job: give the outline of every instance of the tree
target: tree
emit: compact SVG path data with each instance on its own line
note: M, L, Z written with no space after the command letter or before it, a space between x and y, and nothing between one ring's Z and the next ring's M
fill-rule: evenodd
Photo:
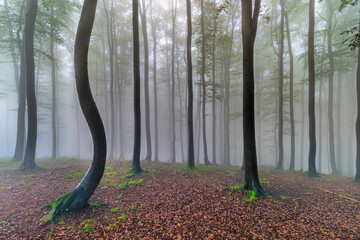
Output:
M356 25L343 33L352 34L352 36L344 41L349 43L349 45L350 49L354 50L354 49L358 48L357 59L356 85L357 105L357 111L355 131L356 137L356 169L355 180L356 182L360 182L360 10L359 13L359 23L357 27ZM345 7L348 5L356 6L360 1L358 0L341 0L342 3L340 7L340 11Z
M315 163L316 149L316 133L315 110L315 72L314 49L314 27L315 23L314 16L315 8L314 10L315 4L315 0L309 0L309 15L308 50L308 60L309 82L309 101L308 105L309 115L309 144L308 169L308 176L313 177L317 177L319 176L317 172Z
M290 84L289 88L290 108L290 116L291 138L291 145L290 162L290 166L288 170L293 171L295 167L295 130L294 109L294 89L293 91L294 85L294 55L292 50L292 46L290 33L289 22L289 17L288 10L289 12L288 8L285 12L286 29L287 35L288 50L290 61L290 65L289 80Z
M92 196L100 181L104 172L106 161L106 139L104 126L90 89L87 61L91 34L94 21L96 8L97 4L97 0L85 0L79 22L75 42L74 62L76 83L78 96L81 108L90 130L93 141L93 159L90 167L82 180L74 190L61 196L47 206L52 207L51 215L48 220L50 221L56 216L62 215L67 212L74 211L88 206L88 199Z
M37 13L38 5L38 0L27 0L27 11L25 19L24 34L24 45L25 67L26 89L26 96L28 108L28 125L26 146L25 151L24 158L19 168L21 170L28 170L38 168L35 162L35 155L37 139L37 110L35 90L35 75L34 52L34 36L35 22Z
M284 0L280 0L281 9L280 22L280 40L278 58L279 73L278 98L278 138L279 156L279 160L276 168L279 169L283 169L284 154L283 145L283 95L284 73L284 69L283 71L284 65L284 25L285 9L285 5Z
M334 12L334 9L332 4L332 0L328 0L330 1L326 1L329 12L328 20L327 21L327 38L328 44L327 44L329 63L330 67L329 72L328 105L328 110L329 132L329 144L330 158L330 162L332 171L332 175L333 174L339 175L339 172L336 166L335 155L334 132L333 106L333 92L334 70L335 72L334 65L334 56L332 46L333 45L332 41L333 29L332 24Z
M187 116L188 136L188 167L193 169L195 165L194 160L194 145L193 122L193 90L192 71L192 67L191 44L192 33L191 10L191 4L190 0L186 0L187 18L187 49L186 47L187 55L187 74L188 98L188 112Z
M146 139L147 153L145 159L151 161L152 155L151 139L150 128L150 108L149 103L150 105L149 94L149 46L148 42L147 23L146 17L147 7L145 4L145 0L142 0L142 11L140 11L142 29L144 44L144 87L145 95L144 93L145 101L145 125Z
M133 12L132 16L133 24L133 51L134 57L133 55L134 81L134 136L133 157L132 170L134 173L138 173L142 172L140 164L141 139L141 117L140 94L140 68L139 45L139 37L138 14L138 0L133 0L132 3Z
M175 125L175 40L176 42L175 35L176 25L177 5L177 0L175 0L175 4L173 1L172 12L172 39L171 60L171 162L176 162L176 153L175 144L176 140Z
M243 50L243 124L244 151L245 163L245 181L244 188L246 189L255 191L257 195L265 193L260 183L258 175L257 160L256 149L255 132L254 109L254 44L256 36L257 26L261 0L255 0L254 9L252 1L245 0L241 0L242 12L242 28Z
M205 55L205 43L206 39L205 32L204 27L205 29L204 22L204 0L201 0L201 32L202 38L201 57L202 59L201 64L202 62L201 69L201 74L202 94L202 125L203 141L204 161L205 165L209 165L211 164L208 159L207 145L206 132L206 98L205 67L205 60L206 62Z

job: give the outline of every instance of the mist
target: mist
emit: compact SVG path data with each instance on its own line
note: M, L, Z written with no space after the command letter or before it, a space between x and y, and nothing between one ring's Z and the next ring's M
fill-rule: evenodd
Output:
M243 134L242 97L243 93L242 64L241 7L235 1L230 3L215 1L218 7L223 5L223 10L217 10L217 17L213 18L214 6L211 1L205 1L206 47L205 79L206 89L206 113L207 153L211 162L241 166L243 162ZM99 2L91 40L89 59L89 73L92 91L105 126L108 145L108 158L131 160L134 140L133 85L131 6L127 1L109 1ZM155 140L155 114L158 116L158 129L159 161L171 162L172 123L175 127L175 162L187 162L187 83L185 54L186 44L186 21L185 2L177 1L175 25L171 22L176 7L172 1L160 2L147 3L147 21L149 60L149 82L150 130L153 155ZM258 165L275 167L279 161L278 76L278 58L280 31L280 6L274 1L263 1L255 47L255 114ZM80 8L72 6L62 6L66 9L62 21L56 25L55 57L56 69L56 115L57 143L56 158L92 159L92 145L90 133L78 104L73 67L73 51L74 39ZM355 78L356 70L356 51L351 51L344 41L348 35L340 33L350 24L356 25L358 20L355 7L339 11L337 4L333 2L332 37L335 64L333 90L334 148L337 167L341 175L354 176L356 147L355 130L356 106ZM308 118L307 29L308 24L306 2L295 1L287 4L291 39L294 58L294 84L295 170L308 170ZM329 11L325 2L316 2L315 29L316 88L315 99L316 125L316 165L320 173L331 173L328 124L329 72L327 29L326 19ZM40 14L35 26L35 66L38 124L36 154L36 159L52 157L51 101L51 61L48 52L51 36L45 12L50 10L39 1ZM13 158L16 142L18 100L16 82L9 44L5 39L11 39L7 31L1 29L2 39L0 60L0 158ZM200 4L196 0L193 4L193 39L192 43L194 91L194 134L196 162L204 163L201 111L202 107L201 58ZM284 72L283 85L283 168L288 170L291 156L289 77L289 44L284 40L283 66ZM141 160L146 157L144 70L144 40L140 21L141 95ZM174 46L175 120L171 116L172 58L171 54L173 40ZM157 113L155 113L154 76L154 34L156 34L157 73ZM8 2L15 20L20 10L15 1ZM117 55L110 64L109 35ZM113 110L110 101L111 71L113 71ZM19 53L16 49L16 64L20 67ZM214 19L217 19L217 31L213 33ZM1 28L6 29L10 26L2 20ZM13 21L13 35L19 22ZM175 27L176 31L174 40L170 31ZM0 1L0 8L4 12L4 1ZM215 55L213 60L211 47L215 47ZM217 38L212 46L213 34ZM212 64L215 64L214 72L212 76ZM229 151L229 163L225 158ZM229 83L229 93L225 92ZM229 138L229 146L224 142ZM225 111L228 105L229 113ZM214 129L212 124L215 118Z

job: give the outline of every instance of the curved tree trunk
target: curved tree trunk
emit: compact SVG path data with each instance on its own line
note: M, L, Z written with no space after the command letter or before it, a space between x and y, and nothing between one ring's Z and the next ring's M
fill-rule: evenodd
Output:
M142 172L140 164L141 138L141 117L140 94L140 68L139 45L139 38L138 15L138 0L132 0L133 16L133 35L134 69L134 136L133 159L132 170L134 173L138 173Z
M19 168L21 170L27 170L34 169L38 167L35 162L35 155L37 139L37 110L35 88L35 75L34 52L34 36L35 22L37 13L38 5L38 0L28 0L27 4L27 11L25 20L24 35L24 44L25 66L26 90L26 96L28 108L28 128L27 139L24 158Z
M244 146L245 168L245 180L244 189L253 190L258 194L262 194L265 192L262 187L259 180L258 173L256 149L255 131L254 110L254 45L256 34L258 17L260 10L260 0L255 0L254 12L253 10L252 1L245 0L241 0L242 10L242 27L243 49L243 82L244 80L243 89L243 128Z
M79 209L88 206L87 202L97 187L103 175L106 161L106 138L103 123L92 95L89 82L87 60L91 33L95 16L97 0L85 0L84 3L77 31L75 43L75 53L74 60L76 84L78 96L81 108L90 130L93 141L93 159L91 165L83 179L74 190L60 197L53 202L53 206L52 217L60 215L66 212L78 210Z

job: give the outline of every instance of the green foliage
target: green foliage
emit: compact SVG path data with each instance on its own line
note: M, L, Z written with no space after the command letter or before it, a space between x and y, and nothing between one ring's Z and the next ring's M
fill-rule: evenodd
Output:
M129 188L133 186L137 185L143 182L143 179L140 179L132 181L127 181L119 185L120 188Z
M281 196L282 201L283 200L287 200L287 196L283 196L285 195Z
M124 215L120 216L117 218L121 221L125 221L128 217Z
M99 202L95 202L91 204L90 207L93 208L101 208L102 206L103 205Z
M330 177L325 179L326 181L333 182L338 181L338 179L332 176Z
M65 176L65 177L69 179L79 178L83 178L85 176L85 172L84 172L80 170L76 171L78 170L74 170L70 172Z
M84 221L80 224L83 226L82 231L83 232L88 233L92 233L94 232L94 228L93 226L94 220L90 219Z
M266 178L260 178L262 177L259 178L260 184L268 184L271 182Z
M64 221L59 221L58 224L60 225L64 225Z
M70 197L72 193L72 191L69 192L64 194L60 196L55 200L54 201L40 207L40 209L46 208L50 208L50 212L43 220L44 223L47 224L52 223L54 219L54 217L52 214L55 209L59 203L60 204L61 204L67 201Z
M135 204L131 206L130 209L131 210L136 210L138 208L136 204Z
M256 192L252 190L248 190L247 193L247 195L249 196L245 197L245 201L249 203L251 203L256 200Z
M115 213L120 209L117 207L113 207L112 209L111 207L111 212L114 213Z
M244 189L244 186L242 185L233 185L235 186L230 186L229 189L235 191L240 191Z
M118 200L120 200L122 198L123 194L124 193L120 193L116 198Z

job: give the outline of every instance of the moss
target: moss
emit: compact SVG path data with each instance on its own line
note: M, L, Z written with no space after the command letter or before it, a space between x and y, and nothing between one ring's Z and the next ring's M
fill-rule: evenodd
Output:
M54 211L61 208L61 206L65 205L71 197L73 192L74 191L70 191L60 196L55 200L41 207L40 209L46 208L50 208L50 212L43 220L44 224L48 224L53 222L54 221L54 217L57 215L62 215L63 213L61 210L60 214ZM68 209L65 210L68 211Z

